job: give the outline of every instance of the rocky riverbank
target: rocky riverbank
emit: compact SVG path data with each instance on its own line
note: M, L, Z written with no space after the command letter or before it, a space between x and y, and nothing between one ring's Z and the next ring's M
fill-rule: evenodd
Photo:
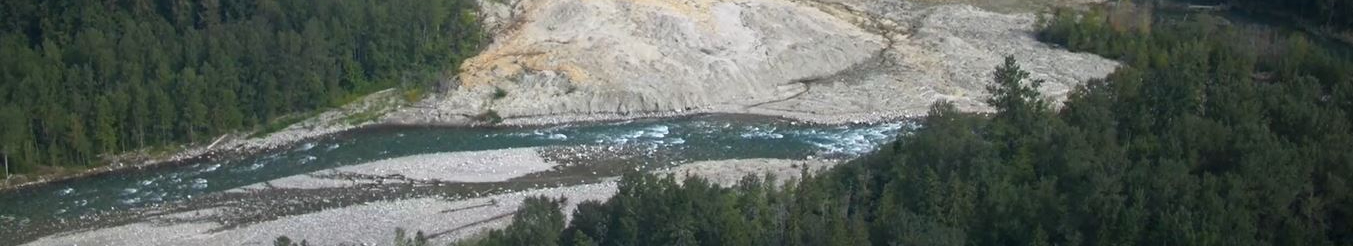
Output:
M25 177L20 180L5 180L0 185L0 192L67 180L156 167L199 160L212 159L222 156L255 154L289 147L303 141L320 138L362 127L380 124L377 117L404 106L407 102L398 96L398 90L388 89L374 93L341 107L324 111L271 133L239 132L220 136L209 142L178 146L163 154L146 150L134 151L104 158L107 165L89 169L68 171L30 177Z
M452 242L490 229L504 227L525 197L543 196L567 199L565 212L581 201L604 200L616 192L615 177L602 178L595 182L540 188L525 188L494 192L490 189L480 189L485 195L450 196L422 195L405 199L354 200L359 202L343 205L324 204L297 206L304 203L347 199L356 190L369 190L379 193L415 192L416 187L451 187L453 183L476 182L529 182L541 167L557 167L544 161L525 161L526 165L498 162L521 158L544 160L538 150L518 149L454 153L398 158L279 179L229 191L217 198L209 197L177 209L171 208L149 212L138 222L83 230L40 238L26 245L267 245L278 236L287 236L322 245L356 244L361 245L377 245L390 242L395 227L426 232L437 243ZM691 163L654 172L676 175L680 178L695 176L706 178L717 184L732 186L745 175L775 175L780 181L796 179L804 168L816 173L838 162L829 160L737 159ZM426 172L426 170L483 170L489 168L496 169L492 172ZM355 174L342 178L332 175L336 172ZM263 219L255 218L264 214L274 214ZM360 180L352 182L334 182L334 180ZM294 210L305 210L301 213L289 213Z
M512 149L428 154L394 158L288 177L235 189L225 192L249 192L268 189L310 189L348 187L366 184L411 184L421 182L475 183L502 182L528 174L550 170L557 164L546 161L538 152L537 148L518 148Z

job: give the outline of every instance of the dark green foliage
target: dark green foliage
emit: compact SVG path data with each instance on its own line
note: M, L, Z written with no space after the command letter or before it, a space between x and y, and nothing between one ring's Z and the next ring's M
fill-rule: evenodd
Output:
M1281 1L1269 0L1213 0L1200 2L1219 2L1228 4L1242 11L1279 17L1320 26L1346 29L1353 28L1353 6L1353 1L1347 0L1285 0Z
M513 217L512 224L501 230L489 231L485 237L472 242L463 242L462 245L504 246L527 245L549 246L558 245L557 239L561 239L561 232L564 228L564 216L560 210L564 201L543 197L529 197L524 200L522 205Z
M1156 23L1154 30L1108 28L1108 18L1091 15L1053 18L1040 36L1075 50L1084 50L1121 58L1127 64L1106 79L1089 81L1074 89L1062 108L1052 109L1012 58L996 69L990 89L995 114L964 113L947 103L937 103L922 121L923 127L876 152L822 174L780 187L753 177L729 189L696 178L683 181L649 175L627 175L619 182L619 193L605 203L580 203L569 226L553 237L539 239L536 243L554 240L566 245L1353 245L1353 197L1348 180L1353 179L1353 137L1349 91L1353 87L1352 64L1299 37L1280 39L1281 49L1261 57L1238 31L1201 19L1174 24Z
M406 231L402 228L397 228L395 232L394 246L428 246L429 244L428 237L424 235L423 231L419 231L412 237L408 237Z
M506 97L507 95L507 91L501 88L495 87L492 95L493 99L501 99Z
M458 67L460 60L473 54L482 38L470 0L337 0L333 1L221 0L163 1L125 0L0 1L0 67L0 141L0 151L21 171L32 171L37 166L77 166L99 164L99 155L172 144L210 141L221 134L242 129L257 129L281 117L338 105L368 93L395 86L415 91Z
M746 177L739 185L729 188L721 187L699 178L692 178L679 182L672 178L641 174L630 174L622 177L618 194L605 203L587 202L579 204L568 227L563 227L562 220L539 220L547 223L523 226L520 215L537 208L524 207L510 228L490 233L487 239L462 243L462 245L555 245L554 239L560 245L858 245L868 244L869 226L863 219L863 215L852 211L861 208L849 203L859 195L853 192L831 193L819 189L776 188L773 178ZM818 183L840 183L853 188L864 184L860 176L811 178ZM544 210L536 213L557 212L558 206L534 206ZM555 229L551 234L539 230L520 230L513 227ZM504 238L520 238L524 240L505 244Z
M484 122L490 124L498 124L502 122L503 118L494 110L490 109L479 115L474 117L481 122Z

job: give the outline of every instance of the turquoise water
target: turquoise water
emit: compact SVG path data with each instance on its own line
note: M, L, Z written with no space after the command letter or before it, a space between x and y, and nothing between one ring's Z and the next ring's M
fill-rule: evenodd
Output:
M568 126L493 129L464 128L384 127L358 130L325 139L302 143L287 149L264 154L185 164L127 173L100 176L0 194L0 228L23 230L24 225L41 220L79 219L102 212L152 207L274 179L326 169L384 159L422 154L527 147L596 145L605 146L625 146L650 150L650 156L664 156L661 160L641 158L640 162L661 162L681 163L693 161L741 158L847 158L865 153L912 127L906 122L848 125L822 125L800 124L779 119L724 115L713 115L672 119L634 121Z

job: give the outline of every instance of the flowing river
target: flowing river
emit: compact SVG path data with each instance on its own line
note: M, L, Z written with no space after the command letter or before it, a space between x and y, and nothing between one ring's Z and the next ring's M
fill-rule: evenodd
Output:
M526 128L469 128L379 127L362 129L296 145L287 149L254 155L160 167L62 182L0 194L0 238L33 238L60 232L98 226L71 221L96 221L105 216L183 204L244 186L290 176L379 160L424 154L529 147L585 146L594 148L593 155L607 155L606 151L625 152L613 165L582 165L580 170L569 171L571 180L584 183L595 178L618 175L623 170L645 170L704 160L759 158L801 159L812 158L848 158L864 154L915 126L908 121L875 124L829 125L805 124L773 118L730 115L706 115L680 118ZM381 199L399 199L421 196L412 192L407 196L385 197ZM128 217L121 223L134 222L135 217Z

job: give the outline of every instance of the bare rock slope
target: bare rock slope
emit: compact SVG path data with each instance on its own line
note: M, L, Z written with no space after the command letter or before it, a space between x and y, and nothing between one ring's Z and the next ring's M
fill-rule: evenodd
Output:
M920 114L935 100L951 101L968 110L987 110L980 101L988 75L1004 55L1016 55L1036 79L1046 79L1044 94L1058 100L1080 81L1106 75L1117 66L1115 62L1089 54L1071 53L1033 40L1034 14L998 14L965 5L922 6L904 1L866 0L512 0L483 2L485 26L495 37L484 53L465 62L458 77L456 89L390 115L386 122L416 124L461 124L476 121L491 112L511 123L525 124L705 112L749 113L783 116L821 122L863 121Z

